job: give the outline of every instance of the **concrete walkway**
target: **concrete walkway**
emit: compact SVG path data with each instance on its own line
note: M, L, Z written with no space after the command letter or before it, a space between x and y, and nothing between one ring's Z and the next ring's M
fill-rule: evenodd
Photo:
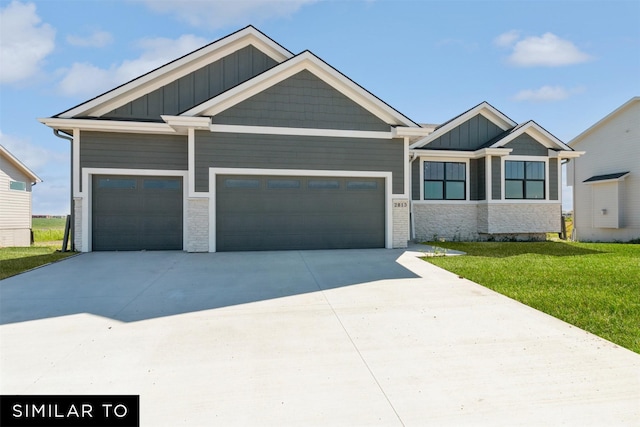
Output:
M385 426L464 425L640 425L640 356L420 260L417 252L394 250L327 251L197 254L177 252L124 252L85 254L0 282L0 394L140 394L142 426L278 425L283 426L381 425Z

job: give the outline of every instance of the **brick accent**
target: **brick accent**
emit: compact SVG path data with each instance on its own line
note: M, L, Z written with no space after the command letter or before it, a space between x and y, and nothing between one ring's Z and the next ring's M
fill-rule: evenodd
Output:
M393 233L392 244L393 248L406 248L408 240L410 239L409 230L409 209L410 203L408 199L392 199L392 213Z
M82 247L82 243L84 230L82 228L82 208L83 198L79 197L74 197L74 225L73 223L74 231L74 243L76 251L81 251Z
M481 233L496 234L543 234L549 232L559 232L561 226L560 222L561 218L561 203L548 204L520 203L518 204L485 204L479 205L479 213L478 215L480 224L479 229Z
M209 198L189 198L187 204L187 235L186 250L189 252L209 252Z
M441 238L460 241L493 239L501 240L514 238L520 240L544 240L547 232L560 232L560 226L561 204L538 204L528 203L510 204L498 203L458 204L427 204L413 203L413 219L415 239L419 241L430 241Z
M425 204L415 203L413 207L415 234L416 241L431 241L435 239L443 238L447 240L476 240L479 238L477 226L477 220L478 204Z

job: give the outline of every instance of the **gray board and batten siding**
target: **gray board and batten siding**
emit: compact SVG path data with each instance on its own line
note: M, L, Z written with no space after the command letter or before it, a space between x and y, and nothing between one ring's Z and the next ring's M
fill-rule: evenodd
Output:
M81 131L80 138L80 167L99 168L173 170L188 170L188 150L187 137L180 135L153 135L122 133Z
M177 115L202 103L239 84L252 78L276 65L277 62L253 46L247 46L202 68L188 74L164 86L107 113L101 117L113 119L130 119L161 121L160 115Z
M466 151L475 151L489 141L505 132L504 130L480 114L478 114L441 136L427 144L424 148L429 149L453 150Z
M392 190L394 194L404 194L404 146L402 138L390 139L328 137L224 133L220 132L196 131L195 156L195 188L197 192L209 192L209 167L230 168L286 169L314 170L373 171L392 172Z
M213 117L212 123L217 124L286 127L327 129L377 131L388 132L391 126L377 117L352 100L335 89L309 71L303 70Z
M341 249L348 248L385 248L385 190L384 179L378 178L313 177L293 176L217 175L216 180L216 251Z

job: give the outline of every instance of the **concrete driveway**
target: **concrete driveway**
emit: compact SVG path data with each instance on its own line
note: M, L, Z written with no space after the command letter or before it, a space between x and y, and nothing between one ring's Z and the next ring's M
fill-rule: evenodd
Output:
M399 425L412 426L435 425L638 425L640 421L640 356L420 260L414 251L370 250L197 254L177 252L122 252L85 254L0 282L0 394L139 394L142 426L269 425Z

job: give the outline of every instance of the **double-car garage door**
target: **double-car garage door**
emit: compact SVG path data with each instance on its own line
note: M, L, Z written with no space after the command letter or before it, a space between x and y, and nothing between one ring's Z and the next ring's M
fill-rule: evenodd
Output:
M210 220L210 227L215 224L216 251L372 248L385 246L385 182L383 178L287 176L218 175L216 179L215 198L215 220ZM183 250L183 182L181 177L95 175L92 179L92 250Z
M293 176L259 176L217 175L216 180L216 251L312 249L368 248L385 247L385 192L384 179L370 178L317 177Z

